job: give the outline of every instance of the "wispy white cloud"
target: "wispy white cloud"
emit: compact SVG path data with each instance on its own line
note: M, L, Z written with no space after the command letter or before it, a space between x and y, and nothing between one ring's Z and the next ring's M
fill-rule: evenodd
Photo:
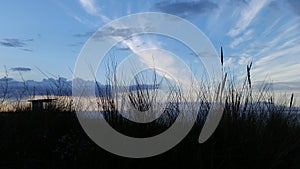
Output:
M86 26L93 28L98 28L99 26L99 25L93 22L88 20L88 19L81 17L80 17L75 14L70 13L69 15L72 17L78 22L84 25L88 25Z
M272 33L277 26L278 28L278 26L282 20L284 18L282 16L277 19L272 23L267 26L269 27L266 27L264 31L262 31L264 32L260 34L263 36L266 36Z
M299 44L300 36L300 35L296 36L294 37L296 38L293 38L284 42L279 48L280 49L284 49L289 48L295 45L299 45L300 43Z
M256 60L255 65L260 66L273 60L280 57L286 57L291 55L295 55L300 53L300 49L299 46L295 45L297 46L294 46L294 47L283 50L276 52L275 52L271 54L261 58L257 61Z
M252 37L252 35L254 31L252 29L250 30L249 30L243 34L243 35L239 37L234 39L234 40L230 45L231 48L233 48L246 41L250 40Z
M155 56L153 56L153 53L141 52L148 49L162 49L159 42L157 41L152 40L148 39L142 39L141 37L137 37L135 36L130 39L122 41L122 43L126 45L130 50L138 56L139 61L151 67L152 65L153 67L154 60L153 62L153 57L154 57L158 58ZM179 70L174 67L175 62L173 58L170 55L166 54L160 56L160 59L155 61L156 66L161 67L167 67L169 72L172 74L174 74L178 73ZM157 73L171 80L172 80L172 78L166 74L161 73L163 72L159 72Z
M229 30L228 34L230 37L234 37L238 35L246 29L250 25L253 20L265 5L267 4L268 0L251 0L248 5L241 11L240 16L234 27Z
M104 30L103 32L99 32L99 36L97 37L104 38L107 36L109 36L115 40L115 41L120 42L120 47L123 48L127 48L133 52L137 57L134 61L136 62L140 62L150 67L153 67L153 63L154 63L153 57L158 58L155 56L153 56L153 53L145 52L144 51L149 49L153 49L154 52L156 48L157 50L162 49L161 44L162 42L159 41L154 38L150 38L146 36L145 37L141 36L132 36L128 39L123 39L133 34L134 30L137 29L142 29L146 26L142 24L141 23L141 28L132 28L132 29L122 25L118 25L118 27L112 27L108 30ZM156 60L155 63L158 67L168 67L168 72L169 70L172 74L176 73L177 69L173 65L175 61L174 61L170 55L166 54L167 55L161 55L159 56L159 60ZM169 81L173 79L166 74L161 73L163 72L158 72L158 74L169 79ZM141 63L136 63L137 65Z
M79 0L80 3L86 12L92 15L98 15L98 10L95 5L95 1L93 0Z
M230 67L233 63L234 60L233 57L229 57L226 61L225 59L224 66L225 67Z
M279 26L278 21L275 21L274 25L270 26L272 27L272 30L269 26L264 33L260 36L255 38L256 40L250 44L249 43L249 47L253 48L257 48L257 50L253 56L255 58L259 58L264 57L268 55L273 54L278 51L281 50L281 51L288 48L292 47L293 46L289 45L289 41L293 40L294 38L299 37L300 33L299 28L299 19L296 18L289 21ZM295 39L295 43L297 40Z
M299 58L300 48L296 45L293 45L293 46L285 49L277 50L273 52L270 52L270 54L257 60L254 65L255 69L254 68L253 73L255 76L254 81L261 81L265 79L266 77L270 78L270 80L274 81L281 82L300 81L299 70L300 63L299 63L297 58Z
M91 15L100 17L103 22L106 23L112 21L107 16L100 13L100 8L98 8L95 2L95 0L79 0L80 3L83 8L87 13Z
M249 64L249 63L252 59L252 57L248 56L241 56L239 59L238 64L240 65L244 65Z
M253 80L256 81L264 81L265 79L269 79L275 82L289 82L300 81L300 78L298 69L300 65L299 63L293 64L295 63L289 62L281 64L272 64L272 66L267 66L267 69L262 67L256 68L258 69L253 69Z
M162 77L169 79L168 81L177 83L178 81L183 90L187 90L189 89L184 87L190 87L192 79L192 73L185 61L181 58L172 53L172 51L165 51L163 41L152 36L145 35L137 36L131 36L127 39L123 39L129 37L135 29L144 29L146 25L140 24L141 27L137 28L129 28L123 25L118 25L117 27L113 27L105 32L101 32L101 35L98 36L98 38L104 38L108 36L116 41L120 43L121 48L125 48L130 50L133 54L134 59L129 60L131 68L135 71L135 68L139 70L141 66L142 67L152 68L154 67L163 70L156 73ZM132 73L129 67L125 67L126 71L122 71L122 78L124 78ZM125 58L124 62L128 62ZM123 63L119 65L123 65Z

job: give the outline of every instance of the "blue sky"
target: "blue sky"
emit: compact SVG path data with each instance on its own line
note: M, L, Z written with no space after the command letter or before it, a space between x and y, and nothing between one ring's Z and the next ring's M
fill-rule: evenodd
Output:
M10 76L16 79L20 79L19 71L28 80L41 80L46 77L39 70L57 77L61 76L71 79L74 66L80 51L86 41L97 29L113 20L126 15L141 12L164 12L179 16L191 22L204 32L218 51L223 46L225 56L224 58L226 69L238 75L245 75L246 65L253 61L253 81L272 81L283 89L299 91L300 87L300 45L300 0L228 0L170 1L126 1L70 0L45 0L41 1L35 0L3 0L0 9L0 77L4 76L4 65L8 70ZM150 46L164 46L161 38L154 37L150 38L140 37L134 42ZM171 45L169 49L176 53L180 49Z

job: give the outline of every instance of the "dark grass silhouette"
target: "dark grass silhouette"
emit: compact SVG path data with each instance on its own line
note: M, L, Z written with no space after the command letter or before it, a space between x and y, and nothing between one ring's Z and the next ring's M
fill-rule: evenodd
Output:
M299 168L300 148L300 137L299 114L287 114L280 108L274 107L269 111L258 112L250 111L246 112L239 111L233 112L231 105L227 105L224 114L222 121L215 132L209 140L202 145L197 142L204 119L199 116L198 122L194 126L186 138L178 145L166 153L153 157L145 159L130 159L121 157L111 154L100 148L90 140L81 128L74 113L57 110L47 110L39 112L24 111L20 112L8 112L0 114L0 131L1 135L0 146L1 157L0 166L4 168L118 168L218 168ZM139 129L135 126L128 125L121 123L124 131L139 133L144 133L147 129ZM147 130L159 131L160 127L165 128L157 123L154 127Z
M223 117L218 127L212 136L203 144L198 144L198 138L210 107L210 102L206 92L199 94L199 112L197 120L189 134L174 148L158 156L142 159L133 159L116 156L102 149L90 140L81 127L73 110L69 104L64 104L67 100L57 102L43 110L35 112L23 107L10 111L4 111L0 113L0 168L52 168L152 168L202 168L206 169L225 168L251 169L255 168L292 169L300 168L300 112L294 109L294 95L281 104L275 103L275 98L269 94L268 86L264 85L258 93L253 92L250 73L251 63L247 67L247 75L243 84L239 86L232 80L228 81L224 93L225 105ZM148 137L162 132L171 125L178 112L178 106L181 95L172 85L170 88L171 101L160 120L147 124L138 124L127 121L118 114L115 101L108 95L100 95L105 92L110 93L113 82L103 91L98 87L98 104L106 120L117 130L128 135L138 137ZM143 83L142 78L135 80L136 89L126 95L135 108L142 111L147 109L156 102L156 89L145 89L141 87ZM153 87L160 83L154 79Z

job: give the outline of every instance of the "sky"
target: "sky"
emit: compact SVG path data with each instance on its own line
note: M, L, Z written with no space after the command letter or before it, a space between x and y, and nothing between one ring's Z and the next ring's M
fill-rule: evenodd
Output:
M162 12L172 14L184 18L200 29L210 40L219 54L221 45L224 51L224 62L225 70L237 75L241 79L245 77L246 65L253 61L252 74L253 82L272 82L276 90L294 91L299 93L300 89L300 17L300 1L296 0L209 0L184 1L180 0L172 1L137 1L133 0L121 1L112 0L108 1L100 0L45 0L41 1L35 0L3 0L0 9L0 77L4 77L6 69L10 77L20 80L22 75L23 79L40 81L48 76L72 78L72 74L76 60L85 43L95 31L114 20L126 15L144 12ZM194 61L185 48L177 46L176 42L165 37L154 36L150 37L142 36L131 39L125 45L113 52L117 54L122 51L122 55L132 52L139 46L147 47L162 47L187 58L190 62Z

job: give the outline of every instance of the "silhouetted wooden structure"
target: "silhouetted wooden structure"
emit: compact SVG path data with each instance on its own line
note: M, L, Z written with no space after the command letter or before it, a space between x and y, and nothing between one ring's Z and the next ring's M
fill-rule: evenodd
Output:
M31 99L33 100L28 100L28 102L31 102L31 110L34 111L44 110L46 108L54 101L57 99Z

